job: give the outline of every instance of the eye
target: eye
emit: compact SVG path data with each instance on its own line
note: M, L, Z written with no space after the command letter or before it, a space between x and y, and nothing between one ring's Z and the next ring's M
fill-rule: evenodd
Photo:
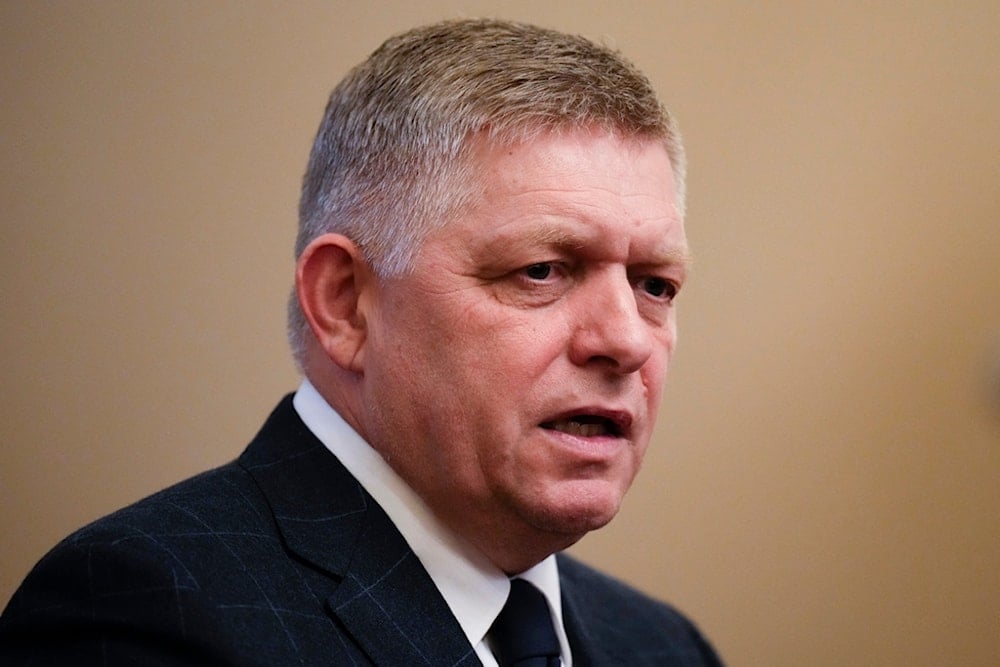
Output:
M637 286L651 296L660 299L671 301L675 298L679 290L676 284L666 279L654 276L640 279Z
M540 281L545 280L551 276L552 270L553 268L551 263L538 263L527 266L524 270L524 274L530 279Z
M522 308L540 308L553 303L567 293L574 285L572 267L562 260L556 260L519 264L514 269L489 282L498 299L510 305Z

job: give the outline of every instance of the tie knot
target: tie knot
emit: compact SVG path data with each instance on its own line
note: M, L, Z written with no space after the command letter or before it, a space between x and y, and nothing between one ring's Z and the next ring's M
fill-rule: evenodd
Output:
M559 665L560 647L552 622L551 614L544 596L535 586L522 579L512 579L509 597L502 610L491 628L491 632L500 667L555 667Z

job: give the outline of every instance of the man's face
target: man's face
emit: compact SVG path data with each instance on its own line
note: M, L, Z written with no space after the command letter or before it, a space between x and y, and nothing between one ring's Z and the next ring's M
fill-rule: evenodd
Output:
M674 296L685 279L687 247L668 155L660 142L624 141L603 133L581 131L543 137L526 144L503 148L480 146L474 159L481 178L481 197L423 244L410 275L381 282L370 302L364 357L364 434L398 472L450 526L489 554L503 538L568 544L612 519L638 470L651 435L664 379L676 340Z

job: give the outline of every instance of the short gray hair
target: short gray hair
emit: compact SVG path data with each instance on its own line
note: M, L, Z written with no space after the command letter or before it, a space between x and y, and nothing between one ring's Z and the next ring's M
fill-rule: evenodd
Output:
M391 38L347 75L332 92L311 153L301 192L296 258L314 238L329 232L341 233L357 244L376 275L386 277L406 273L425 236L444 225L471 196L475 166L466 159L474 136L498 145L527 141L543 132L597 127L619 136L663 141L670 158L682 212L684 199L685 156L677 124L659 101L648 79L619 53L585 38L521 23L484 19L447 21L417 28ZM294 292L289 303L289 339L297 362L301 365L309 328Z

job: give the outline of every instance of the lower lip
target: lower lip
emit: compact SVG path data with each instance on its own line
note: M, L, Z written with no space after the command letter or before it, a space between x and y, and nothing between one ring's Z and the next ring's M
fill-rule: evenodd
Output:
M620 436L613 436L607 435L587 437L539 427L542 432L562 450L567 451L576 457L586 462L597 463L605 462L616 457L621 451L629 446L629 441Z

